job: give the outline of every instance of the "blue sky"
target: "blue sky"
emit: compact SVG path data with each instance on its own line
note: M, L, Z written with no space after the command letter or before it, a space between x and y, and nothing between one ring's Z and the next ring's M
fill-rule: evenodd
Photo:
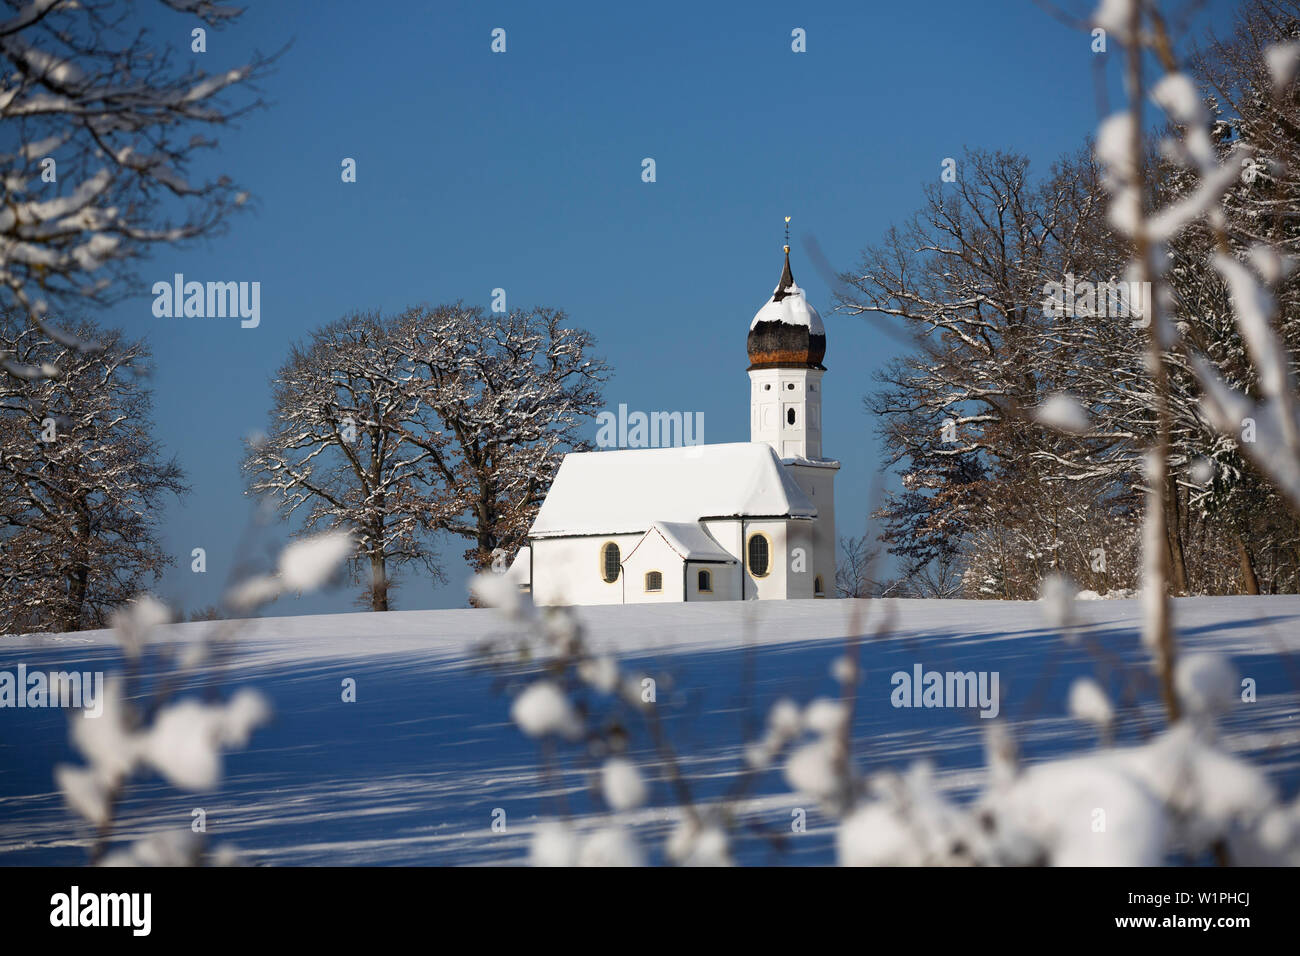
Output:
M193 492L166 509L163 541L177 561L159 587L160 596L187 610L217 602L252 511L238 469L242 436L266 425L271 377L293 341L349 311L461 300L486 305L493 288L506 288L509 306L557 306L594 333L615 374L606 389L606 406L704 412L706 442L749 440L745 332L780 274L783 216L792 215L793 271L827 321L824 452L843 461L837 488L838 532L860 533L878 460L874 426L861 404L873 373L897 345L866 319L830 315L830 292L802 253L808 235L841 270L919 205L923 185L938 178L941 160L971 146L1021 151L1041 170L1092 132L1098 121L1090 42L1027 0L785 4L357 3L250 0L246 16L232 29L210 33L203 66L217 70L293 42L261 89L268 106L224 133L212 164L245 185L256 201L223 235L183 249L164 249L140 267L140 293L99 318L150 341L159 366L153 380L158 438L188 471ZM248 330L232 319L154 318L149 288L177 271L194 280L261 281L261 325ZM447 586L411 574L394 597L398 609L464 605L463 542L442 547ZM353 594L283 599L271 614L351 610ZM162 13L153 29L188 58L190 22ZM1213 3L1192 21L1194 33L1228 20L1232 3ZM189 570L193 547L207 549L207 574ZM342 158L357 159L358 182L341 182ZM490 52L491 30L507 30L507 53ZM806 30L807 53L791 52L791 30ZM644 157L656 160L657 182L640 180Z

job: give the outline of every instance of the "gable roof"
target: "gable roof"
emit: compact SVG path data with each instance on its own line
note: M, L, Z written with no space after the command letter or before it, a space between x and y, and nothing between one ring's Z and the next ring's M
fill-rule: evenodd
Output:
M700 523L655 522L624 559L625 564L653 534L662 538L669 548L685 561L701 561L737 564L737 558L725 550Z
M706 518L759 517L815 518L818 510L790 476L768 444L747 442L666 448L572 453L565 456L529 533L533 537L642 533L657 522L693 525Z

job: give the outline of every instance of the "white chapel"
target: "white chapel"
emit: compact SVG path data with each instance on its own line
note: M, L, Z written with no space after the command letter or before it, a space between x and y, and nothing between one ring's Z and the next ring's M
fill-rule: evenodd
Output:
M824 597L835 593L834 477L840 462L823 457L821 406L825 330L821 318L793 278L786 244L784 268L774 293L751 320L747 341L750 387L750 442L572 453L565 457L509 574L540 606Z

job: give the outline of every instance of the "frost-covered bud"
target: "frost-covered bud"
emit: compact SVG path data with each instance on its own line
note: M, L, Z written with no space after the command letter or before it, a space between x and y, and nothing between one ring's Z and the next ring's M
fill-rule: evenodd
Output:
M537 827L530 848L529 861L532 866L541 867L574 867L578 862L579 844L577 837L569 826L560 822L544 822Z
M1065 393L1055 393L1034 410L1034 417L1036 421L1051 428L1068 433L1081 434L1087 432L1090 426L1090 420L1087 412L1077 399Z
M1113 709L1104 691L1096 681L1086 677L1075 680L1070 688L1068 704L1071 716L1094 724L1103 729L1107 728L1112 724L1114 717Z
M129 657L138 657L153 628L170 623L171 615L167 608L149 594L143 593L129 601L125 607L113 613L111 623L116 637Z
M848 708L843 702L819 697L810 703L803 716L804 725L808 730L825 735L832 735L840 732L848 718Z
M753 770L762 770L770 766L773 756L773 751L765 740L747 745L744 754L746 765Z
M282 550L278 563L281 580L287 589L297 591L308 591L317 589L326 583L338 565L353 553L354 542L350 534L342 532L327 532L292 543Z
M241 582L230 589L225 596L226 602L235 610L239 612L251 611L276 599L283 592L283 585L279 578L271 575L258 575Z
M1208 486L1213 480L1215 472L1213 463L1208 459L1204 457L1198 457L1192 464L1190 468L1190 474L1193 481L1198 485L1202 487Z
M1238 678L1236 671L1228 660L1217 654L1201 653L1179 658L1175 671L1175 685L1180 701L1189 713L1212 715L1222 713L1230 709L1237 700Z
M621 827L609 827L594 832L583 840L579 854L578 865L585 867L639 867L645 865L645 859L641 849L631 834Z
M544 633L553 646L559 651L568 653L577 642L579 631L578 621L570 608L560 606L548 608L543 618L542 624ZM518 613L522 613L525 609L526 596L516 588Z
M720 827L710 825L702 827L690 818L685 818L673 829L664 851L670 860L682 866L732 866L733 862L730 856L727 835Z
M991 787L995 789L1009 784L1019 775L1019 751L1015 740L1006 724L999 721L989 721L984 732L984 741L987 765L989 769Z
M1265 49L1264 55L1275 90L1280 93L1286 89L1294 78L1300 63L1300 41L1293 41L1274 43Z
M532 610L531 600L519 590L518 586L509 575L500 575L489 572L478 573L473 579L470 586L471 595L482 604L495 609L509 620L515 621L525 619Z
M583 733L582 723L566 696L553 682L542 680L532 684L517 697L511 709L512 720L529 736L540 737L550 734L558 734L570 739L578 739Z
M595 658L584 659L579 665L578 673L581 680L603 693L612 694L617 690L620 676L617 665L613 659L607 656L602 656Z
M915 836L885 803L872 803L859 808L843 820L838 828L836 842L838 861L841 866L879 866L906 865L912 862L916 852Z
M1040 591L1040 601L1044 617L1052 627L1063 629L1072 626L1075 622L1076 611L1075 604L1076 588L1068 578L1062 575L1050 575L1042 581Z
M213 849L209 855L209 865L213 867L231 867L243 865L244 861L242 856L237 848L229 844L220 844Z
M1274 286L1294 271L1295 261L1292 257L1282 255L1275 247L1266 243L1255 243L1248 251L1248 258L1255 270L1268 285Z
M769 713L768 722L769 731L773 737L782 741L787 741L799 735L802 729L802 723L800 711L796 703L788 698L782 698L775 703Z
M73 721L71 736L73 745L89 761L105 784L112 786L130 773L140 760L140 738L131 731L132 719L130 706L124 699L124 682L120 676L110 676L104 683L101 702L96 705L102 707L100 718Z
M785 775L790 785L800 792L822 800L833 797L839 789L839 781L836 771L836 760L838 749L834 741L826 737L798 748L791 753L786 762Z
M215 788L220 779L221 765L218 743L220 728L212 709L198 702L187 700L166 708L158 714L153 727L145 738L143 752L145 759L173 785L186 790L209 790Z
M270 703L262 693L250 688L243 688L236 692L226 705L219 724L220 743L227 747L241 747L246 746L253 730L270 719L272 712Z
M55 768L55 779L69 807L81 817L98 827L102 827L110 817L108 791L100 775L95 770L67 765L60 765Z
M602 773L602 791L606 801L613 810L622 811L633 809L641 805L646 800L647 790L645 782L640 772L632 761L622 757L613 757L605 762Z
M151 867L190 867L198 865L202 855L203 839L188 830L164 830L137 841L128 848L109 854L100 862L104 867L130 866Z

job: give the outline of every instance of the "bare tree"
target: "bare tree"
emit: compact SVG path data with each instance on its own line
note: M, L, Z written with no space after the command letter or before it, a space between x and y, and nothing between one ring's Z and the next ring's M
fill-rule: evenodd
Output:
M68 631L105 625L110 610L129 599L146 581L157 580L171 560L160 546L156 532L165 495L186 492L183 473L174 460L163 460L151 432L151 396L139 376L148 368L148 348L83 321L70 327L76 337L101 343L94 353L78 351L11 314L0 318L0 347L25 366L61 368L58 377L0 378L0 629Z
M836 566L836 588L839 596L849 598L864 598L876 596L878 584L870 578L870 573L880 551L880 547L872 547L869 533L855 537L840 536L839 543L841 556Z
M210 76L193 65L177 71L170 50L153 44L136 5L110 0L3 0L0 4L0 124L14 135L0 150L0 308L21 310L29 321L44 328L50 308L89 303L102 306L133 292L131 263L153 246L212 234L248 196L225 175L193 182L187 176L197 157L217 144L208 131L227 125L252 105L231 106L227 94L266 72L270 60L256 55L245 65ZM203 29L217 28L238 18L241 9L200 0L164 0L158 8L189 15ZM39 377L49 372L0 353L0 365L10 376ZM45 327L46 335L81 350L94 347ZM190 31L179 20L177 34L189 41Z
M1097 590L1127 589L1139 583L1133 541L1146 501L1162 510L1163 584L1172 593L1249 593L1300 585L1300 522L1278 506L1286 495L1264 477L1279 467L1273 451L1287 445L1283 400L1249 405L1230 401L1216 424L1204 399L1208 370L1245 398L1287 380L1287 374L1260 377L1256 353L1267 336L1281 354L1300 349L1300 274L1275 254L1296 245L1289 208L1300 163L1300 117L1294 97L1274 91L1269 45L1296 41L1300 28L1295 0L1255 0L1243 11L1236 35L1193 61L1213 96L1195 112L1170 112L1169 142L1190 131L1199 150L1193 162L1186 146L1157 147L1144 137L1124 161L1150 208L1209 210L1170 229L1170 216L1155 222L1156 283L1133 256L1135 235L1107 215L1106 186L1116 183L1112 164L1086 152L1064 157L1036 187L1022 158L1002 154L970 153L958 166L957 183L930 188L920 214L866 254L840 298L843 312L897 316L916 336L914 350L885 369L868 403L904 484L877 512L884 542L915 572L951 547L966 555L971 596L1032 598L1043 575L1060 572ZM1063 395L1077 399L1081 421L1065 432L1053 429L1040 412ZM1270 335L1246 334L1234 319L1237 301L1264 302L1270 318L1246 327ZM1048 284L1077 280L1079 293L1049 310ZM1172 333L1157 352L1148 331L1162 310ZM1163 446L1158 491L1148 475L1148 448ZM1116 304L1113 291L1145 283L1164 299L1131 293ZM1251 269L1268 285L1259 299ZM1195 87L1188 86L1187 102L1201 103Z
M580 424L602 406L601 386L608 376L608 366L592 354L594 339L589 332L567 325L564 312L543 307L500 314L458 304L410 309L399 318L394 336L394 347L414 373L413 398L436 414L436 421L425 420L426 431L407 436L427 453L427 466L444 489L438 528L471 541L464 556L476 570L487 566L497 548L512 552L520 546L565 452L589 448L579 434Z
M1155 287L1148 318L1148 365L1153 381L1159 428L1148 459L1143 557L1145 600L1143 639L1152 654L1170 722L1178 720L1183 710L1174 683L1176 649L1167 596L1170 557L1163 544L1171 434L1169 355L1182 356L1203 391L1201 406L1210 423L1239 448L1300 514L1300 402L1288 347L1274 327L1279 287L1291 268L1277 246L1252 235L1245 250L1232 248L1224 199L1241 179L1244 163L1256 158L1258 145L1241 141L1216 143L1210 114L1197 87L1176 60L1166 23L1156 3L1135 1L1111 9L1112 22L1102 25L1117 33L1125 47L1127 108L1107 119L1100 127L1097 152L1106 166L1111 223L1132 242L1131 274ZM1200 351L1185 327L1172 321L1164 305L1170 298L1165 247L1198 224L1213 236L1213 251L1199 267L1216 271L1227 287L1234 324L1242 339L1250 387L1236 388ZM1256 3L1257 25L1267 23L1276 31L1268 44L1254 35L1253 68L1243 78L1248 98L1271 97L1279 107L1275 118L1296 129L1286 114L1295 115L1295 82L1300 59L1300 6L1266 1ZM1185 172L1192 185L1175 199L1161 204L1153 194L1145 162L1143 108L1147 90L1176 130L1161 142L1161 153ZM1159 66L1160 78L1152 84L1146 75L1148 52Z
M438 574L427 533L442 510L441 491L428 482L425 470L432 456L446 444L420 395L404 355L392 343L391 326L376 313L356 313L314 332L306 345L296 346L275 377L270 432L250 442L244 465L251 494L269 495L287 518L301 516L304 530L350 530L356 535L357 549L351 563L355 577L365 566L369 579L365 600L374 611L388 610L396 572L404 566L415 562Z
M1021 504L1046 483L1075 486L1055 492L1053 499L1085 508L1108 496L1107 481L1133 485L1141 415L1121 428L1100 428L1072 444L1035 424L1032 411L1068 382L1077 363L1077 342L1064 343L1074 328L1093 328L1096 322L1052 315L1045 307L1045 288L1069 275L1107 274L1120 260L1119 245L1104 236L1096 166L1086 155L1064 158L1038 183L1031 178L1027 159L1016 154L974 151L963 156L955 183L927 187L923 207L904 228L890 230L882 244L865 250L859 269L844 276L841 311L898 318L914 337L914 349L877 375L879 386L867 399L893 464L901 470L903 490L890 494L874 516L882 521L882 538L926 594L948 592L959 552L988 537L976 534L980 521L1013 519L1041 553L1050 555L1060 519ZM947 570L933 569L927 585L921 571L942 559ZM1016 585L1035 591L1038 577L1031 573ZM1065 468L1077 456L1088 467ZM1141 360L1130 359L1117 364L1127 369ZM989 505L995 495L1003 499L995 511Z

